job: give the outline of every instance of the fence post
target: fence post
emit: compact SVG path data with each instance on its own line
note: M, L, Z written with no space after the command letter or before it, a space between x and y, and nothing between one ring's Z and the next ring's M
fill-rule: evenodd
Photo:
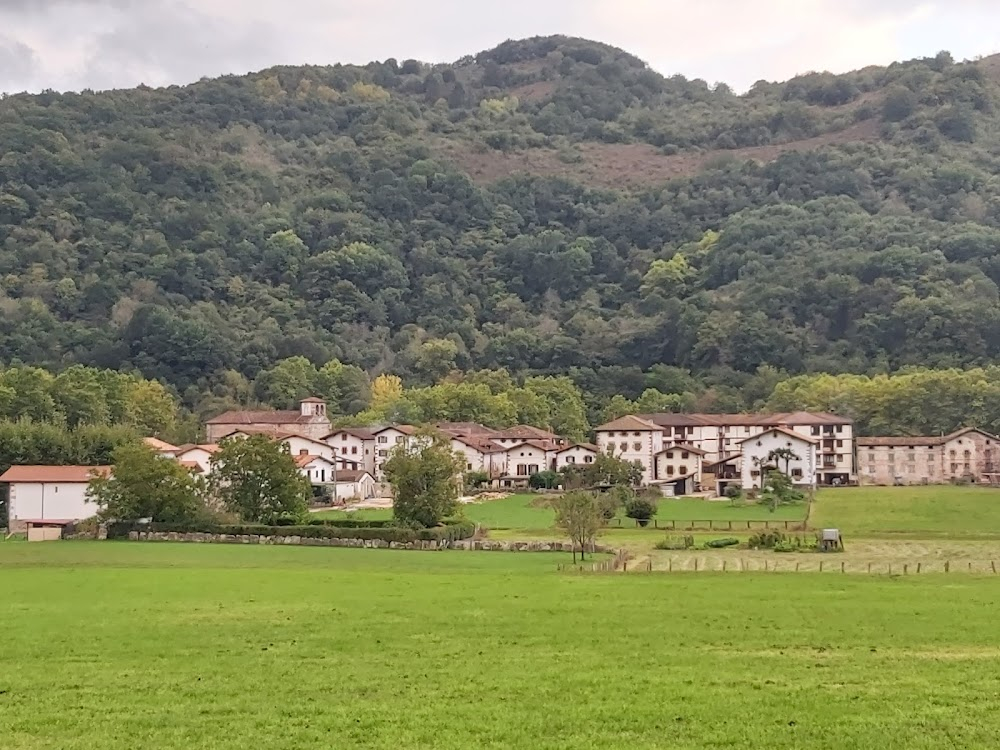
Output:
M867 566L867 571L870 575L871 572L872 564L870 561Z
M676 528L676 521L671 521L671 530L675 530Z
M950 572L950 561L946 561L945 563L944 570L946 573Z
M842 560L841 565L841 572L844 573L846 572L845 568L845 564Z
M698 572L698 559L697 555L694 559L694 571L697 572Z
M784 522L784 526L785 530L788 530L789 526L789 522L787 520Z
M822 560L820 560L820 564L819 571L820 572L822 573L824 568L824 561Z
M968 569L971 573L972 569L972 563L970 560L968 563Z
M922 566L922 562L918 562L917 565L917 571L915 571L919 574L921 571Z
M725 572L726 572L727 566L725 558L723 561L723 566L722 571Z
M908 564L904 564L903 569L903 574L906 575L908 574Z
M800 563L801 562L797 561L796 562L795 572L799 572L800 568Z
M648 572L652 572L653 568L652 565L652 560L651 557L648 561Z
M732 522L731 519L728 523L728 530L732 531Z
M765 523L765 530L767 530L770 528L769 525L769 521L766 520L764 523Z
M673 557L670 557L669 560L668 572L672 572L673 568Z
M992 561L991 559L991 565L992 571L995 575L996 572L996 568L995 561Z
M750 530L751 528L751 521L748 520L747 523L747 529Z

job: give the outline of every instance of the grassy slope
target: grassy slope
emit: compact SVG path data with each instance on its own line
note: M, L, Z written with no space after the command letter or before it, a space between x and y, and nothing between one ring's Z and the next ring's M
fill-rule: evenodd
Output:
M812 527L837 527L850 534L869 536L890 536L899 535L929 538L943 537L964 538L1000 538L1000 490L987 488L942 486L880 487L846 488L819 492L810 517Z
M893 579L846 576L584 576L555 574L551 556L535 555L66 543L0 546L4 591L0 612L6 636L0 640L0 732L5 750L173 748L429 747L638 748L923 748L992 746L1000 726L993 700L1000 637L993 612L995 582L981 579Z
M695 520L731 521L760 520L801 520L806 512L805 506L790 506L782 507L772 514L762 507L752 505L735 507L725 502L710 502L689 498L665 499L661 502L657 517L659 521L670 520L684 521ZM554 514L551 509L539 506L539 497L535 495L512 495L503 499L465 505L464 512L467 517L492 529L550 529L554 522ZM357 511L351 516L369 520L388 519L392 517L391 509ZM613 523L625 527L635 527L635 521L622 517ZM315 517L343 517L345 513L338 511L324 511Z

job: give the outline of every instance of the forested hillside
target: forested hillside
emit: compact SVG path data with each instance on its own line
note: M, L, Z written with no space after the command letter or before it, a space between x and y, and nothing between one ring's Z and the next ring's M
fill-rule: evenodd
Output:
M371 65L282 68L166 89L7 96L0 104L0 364L33 364L58 372L73 364L133 371L171 386L188 408L203 412L261 400L279 407L291 391L269 387L267 374L282 360L300 356L319 371L332 361L336 411L351 415L368 407L367 380L382 372L397 373L411 387L429 386L456 372L505 368L521 388L527 376L566 374L584 392L590 418L598 419L616 393L633 400L655 387L677 408L747 408L767 402L775 383L788 376L820 372L874 374L910 367L981 367L1000 361L1000 72L995 60L956 64L948 54L840 76L812 74L783 83L759 83L744 95L677 76L666 78L620 50L577 39L554 37L513 42L445 66L392 60Z

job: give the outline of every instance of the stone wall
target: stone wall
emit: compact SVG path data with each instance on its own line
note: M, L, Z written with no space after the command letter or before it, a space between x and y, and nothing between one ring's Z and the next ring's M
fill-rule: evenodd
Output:
M381 540L367 540L348 538L312 538L296 536L236 535L197 533L131 531L128 537L130 541L183 542L200 543L276 545L419 550L440 550L449 549L475 551L547 552L573 552L573 545L568 542L526 542L491 540L479 540L392 542ZM590 552L615 553L615 549L597 544Z

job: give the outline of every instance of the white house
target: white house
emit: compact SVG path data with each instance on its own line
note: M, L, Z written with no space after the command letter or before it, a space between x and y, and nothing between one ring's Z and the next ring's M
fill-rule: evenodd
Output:
M142 439L144 444L159 455L165 457L173 458L179 447L154 437L147 437Z
M418 432L415 427L408 425L393 425L373 431L374 473L375 479L380 482L384 480L384 465L391 455L392 450L398 445L405 445L411 436Z
M356 462L361 469L373 474L375 469L375 440L372 430L365 428L340 428L322 438L324 442L332 448L335 454L349 460Z
M674 443L667 446L655 456L653 484L660 486L667 495L683 496L699 492L705 451L685 443Z
M99 507L87 497L88 484L94 475L108 475L112 468L107 466L25 466L12 467L0 477L0 483L7 483L9 488L9 527L12 532L24 532L28 523L45 521L67 523L89 518L97 514Z
M484 472L492 479L504 473L506 466L506 449L489 439L469 436L454 436L451 440L452 450L459 456L464 472Z
M211 473L211 459L221 448L215 444L206 444L196 445L190 444L188 445L180 446L172 456L183 465L206 475Z
M758 434L740 441L739 444L742 450L741 473L742 485L744 489L760 489L766 470L777 469L790 477L796 486L815 487L817 480L817 441L786 428L773 426Z
M642 483L648 484L654 480L655 457L664 449L664 430L661 426L635 416L629 415L596 428L597 444L603 452L610 453L625 461L642 463Z
M544 441L527 441L510 447L505 450L506 465L499 482L501 487L511 487L525 484L532 475L551 469L555 451Z
M559 471L569 466L573 466L590 464L594 462L600 450L597 445L580 443L582 444L574 444L563 448L555 452L555 470Z
M338 500L362 500L374 498L376 494L376 483L374 477L366 470L338 472L336 487L336 496Z

